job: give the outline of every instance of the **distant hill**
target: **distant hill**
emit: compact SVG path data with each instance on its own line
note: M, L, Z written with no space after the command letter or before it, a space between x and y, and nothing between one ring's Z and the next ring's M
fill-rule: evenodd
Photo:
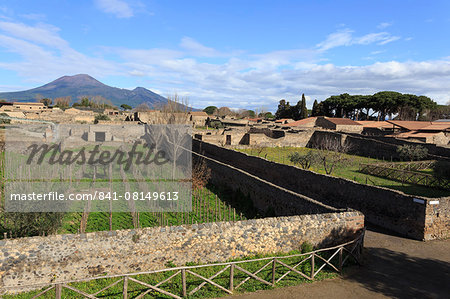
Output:
M34 88L29 90L13 92L0 92L0 99L22 101L30 101L35 102L37 98L49 98L54 99L58 97L68 96L72 96L72 102L76 102L80 96L101 96L109 100L118 107L122 104L127 104L134 107L142 103L146 103L151 107L156 107L167 103L167 99L143 87L138 87L132 90L118 88L109 86L102 83L89 75L82 74L71 76L64 76L40 87Z

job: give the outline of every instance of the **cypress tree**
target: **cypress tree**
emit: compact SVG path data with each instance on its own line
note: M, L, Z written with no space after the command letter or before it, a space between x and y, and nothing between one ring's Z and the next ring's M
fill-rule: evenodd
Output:
M306 105L306 101L305 96L303 93L302 96L301 108L300 115L300 119L303 119L308 117L308 111Z
M318 116L319 112L319 110L318 112L319 108L317 100L315 98L314 104L313 102L312 113L311 117L312 116Z

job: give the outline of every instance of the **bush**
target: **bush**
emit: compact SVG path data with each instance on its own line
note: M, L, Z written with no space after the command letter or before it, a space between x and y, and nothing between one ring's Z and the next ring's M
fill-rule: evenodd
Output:
M307 154L303 155L297 152L288 155L289 161L296 165L300 165L303 169L309 169L312 165L318 161L318 154L312 151L309 151Z
M397 152L399 155L401 159L410 161L421 160L425 159L428 155L428 150L424 147L419 145L415 146L411 145L405 145L401 146L397 146Z
M314 249L312 244L308 242L303 242L301 246L301 252L303 253L307 253L313 251Z
M101 120L110 120L110 119L107 115L103 114L97 114L95 117L94 123L96 124Z
M4 232L11 233L13 237L29 237L33 236L54 234L61 225L65 213L45 212L21 213L15 212L7 213L3 212L3 218L0 224L0 231L3 235Z
M11 120L6 118L0 118L0 124L10 124ZM10 117L5 113L0 113L0 116L6 117Z

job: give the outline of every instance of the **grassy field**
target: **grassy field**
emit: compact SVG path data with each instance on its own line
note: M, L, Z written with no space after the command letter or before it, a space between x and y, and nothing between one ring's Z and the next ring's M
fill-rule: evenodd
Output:
M98 291L119 279L115 278L106 278L87 282L73 283L70 285L88 293L93 293ZM197 292L188 298L198 298L217 297L226 295L227 293L210 284L206 284ZM131 276L134 278L153 285L171 276L176 271L169 271L160 273ZM257 290L268 289L274 288L254 279L250 279L234 292L238 293L253 292ZM276 287L282 287L296 285L310 281L291 271L283 280L276 284ZM181 276L179 274L170 281L161 285L160 288L165 289L177 295L182 295L182 287ZM113 287L104 291L96 296L100 298L122 298L123 281ZM147 290L147 288L134 282L129 281L128 288L129 298L135 298ZM211 266L213 267L199 268L192 271L206 277L210 277L223 268L223 266ZM320 280L334 278L339 275L329 267L326 267L315 276L315 280ZM238 265L253 273L269 262L267 260L246 263ZM229 287L230 270L228 269L212 280L225 288ZM186 275L188 293L204 281L188 273ZM272 277L272 267L269 265L257 274L258 276L267 281L271 281ZM2 298L30 298L46 288L43 289L14 295L6 295ZM310 245L304 243L303 249L282 254L270 255L275 256L289 255L308 252L313 249ZM306 257L292 257L281 260L286 264L293 267ZM235 269L234 276L234 285L236 286L247 277L247 275ZM62 298L79 298L80 295L68 289L63 289ZM305 262L300 266L297 269L308 275L311 270L311 265L310 260ZM277 279L289 270L289 269L277 263L275 278ZM171 297L152 291L147 294L144 298L169 298ZM268 256L266 255L258 255L254 256L249 256L244 259L236 259L231 261L256 259ZM54 290L53 290L39 298L54 298ZM316 258L315 271L317 271L323 262ZM331 253L320 253L318 254L327 259ZM169 268L178 266L169 261L166 266ZM337 255L332 260L333 265L337 263ZM185 266L192 266L197 265L192 263Z
M450 196L450 192L448 191L410 184L400 182L374 176L365 174L359 172L359 165L362 163L372 163L383 162L383 160L352 155L344 155L348 161L344 166L337 167L331 174L332 176L344 178L365 184L378 186L398 190L408 194L429 197L439 197ZM293 165L289 160L288 156L292 153L297 152L301 154L305 154L309 151L315 151L317 149L289 147L265 147L267 148L255 149L235 149L248 154L262 157L275 162ZM314 164L309 170L319 173L324 174L326 173L323 166L319 164ZM426 170L425 173L430 173L430 170Z
M236 192L229 190L218 188L213 185L207 185L204 189L193 191L192 202L192 212L145 212L139 213L139 223L138 227L145 227L166 226L196 223L201 223L221 221L237 221L262 217L255 212L250 200L241 200L247 197L240 192ZM101 231L109 230L109 213L93 212L88 215L86 232ZM82 213L66 213L61 227L57 232L61 234L68 233L77 233L80 227L80 222L82 217ZM134 228L132 214L124 212L112 212L112 229L114 230Z

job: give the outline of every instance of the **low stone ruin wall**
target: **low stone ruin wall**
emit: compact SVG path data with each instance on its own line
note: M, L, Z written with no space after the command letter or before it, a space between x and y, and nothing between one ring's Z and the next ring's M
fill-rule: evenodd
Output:
M167 227L161 227L80 234L0 240L0 290L15 292L19 290L16 286L47 283L72 280L105 275L121 274L167 268L168 261L180 266L190 262L200 263L221 262L256 254L267 254L285 252L301 248L303 241L321 247L336 244L357 236L364 225L364 215L355 211L346 212L259 219L234 222L223 222Z

